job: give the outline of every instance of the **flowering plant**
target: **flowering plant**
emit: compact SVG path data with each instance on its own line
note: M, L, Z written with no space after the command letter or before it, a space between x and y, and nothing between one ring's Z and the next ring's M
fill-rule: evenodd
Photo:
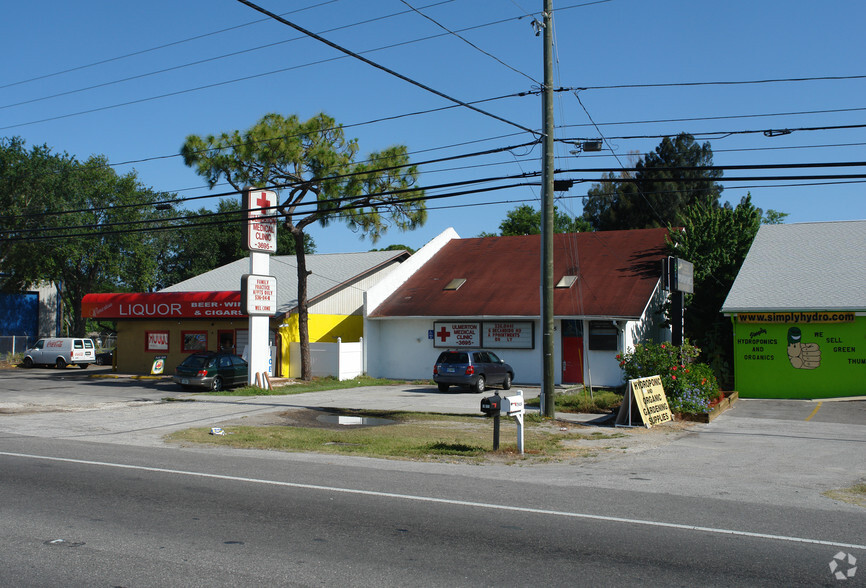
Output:
M678 347L668 343L657 344L651 343L636 345L634 349L616 356L627 380L657 375L660 376L671 410L675 412L696 413L707 412L712 399L719 395L719 387L712 370L708 365L696 362L700 350L686 342Z

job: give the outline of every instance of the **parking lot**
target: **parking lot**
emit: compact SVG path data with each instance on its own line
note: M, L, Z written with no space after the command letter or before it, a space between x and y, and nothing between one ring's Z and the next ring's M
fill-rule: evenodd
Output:
M614 488L633 487L664 494L674 487L681 496L748 496L751 500L776 504L808 504L825 509L830 502L823 492L866 482L866 399L823 401L741 399L710 424L687 423L643 429L614 429L610 424L592 425L613 439L607 451L575 462L534 465L523 473L521 468L474 468L466 474L493 479L528 474L536 483L583 485ZM439 392L435 385L382 386L278 396L233 397L184 392L167 378L143 379L113 374L109 368L0 370L0 436L11 435L152 447L165 446L165 434L192 427L213 427L232 422L255 423L276 413L299 408L348 408L470 414L480 415L480 395L466 392ZM376 460L381 468L423 468L436 466ZM557 415L587 423L599 415ZM515 386L510 392L523 388L528 399L538 395L538 388ZM618 449L616 435L627 435L630 440ZM287 459L318 459L316 455L287 457Z

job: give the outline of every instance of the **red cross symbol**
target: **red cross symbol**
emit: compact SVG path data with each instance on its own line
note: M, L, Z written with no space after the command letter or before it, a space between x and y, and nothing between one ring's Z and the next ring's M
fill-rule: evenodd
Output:
M441 338L443 343L447 340L447 338L451 336L451 333L443 326L439 332L438 331L437 336Z
M259 207L263 209L269 207L270 207L270 201L268 198L268 193L263 191L257 199L256 203Z

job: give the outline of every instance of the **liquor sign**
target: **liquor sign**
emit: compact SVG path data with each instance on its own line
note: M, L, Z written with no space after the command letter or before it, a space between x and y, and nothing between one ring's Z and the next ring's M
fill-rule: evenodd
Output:
M250 274L244 274L242 278L241 291L242 311L249 316L272 316L276 314L276 302L277 286L275 277Z
M436 322L434 325L434 347L481 347L481 324L477 322Z
M209 292L166 292L144 293L109 293L87 294L82 298L82 316L90 318L112 319L151 318L228 318L244 316L241 309L240 291L211 291Z
M248 250L269 253L275 253L277 248L277 220L275 207L278 205L276 192L251 188L244 190L242 206L246 215L243 226L243 244Z

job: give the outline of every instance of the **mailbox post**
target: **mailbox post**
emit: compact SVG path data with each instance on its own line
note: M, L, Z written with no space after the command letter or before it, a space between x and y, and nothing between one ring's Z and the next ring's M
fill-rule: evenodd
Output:
M493 416L494 422L493 449L495 451L499 450L500 431L500 422L501 398L496 391L495 395L491 397L482 398L481 403L481 411L489 416Z
M518 451L522 456L524 453L524 423L525 405L522 390L518 390L516 396L505 397L502 402L501 412L505 413L506 415L515 417L518 429L517 433Z
M500 426L500 415L513 416L517 422L518 430L517 434L518 450L522 456L524 453L524 424L525 404L522 390L518 390L517 395L508 397L501 398L496 391L494 396L481 399L481 412L489 416L493 416L494 422L494 428L493 451L499 450Z

